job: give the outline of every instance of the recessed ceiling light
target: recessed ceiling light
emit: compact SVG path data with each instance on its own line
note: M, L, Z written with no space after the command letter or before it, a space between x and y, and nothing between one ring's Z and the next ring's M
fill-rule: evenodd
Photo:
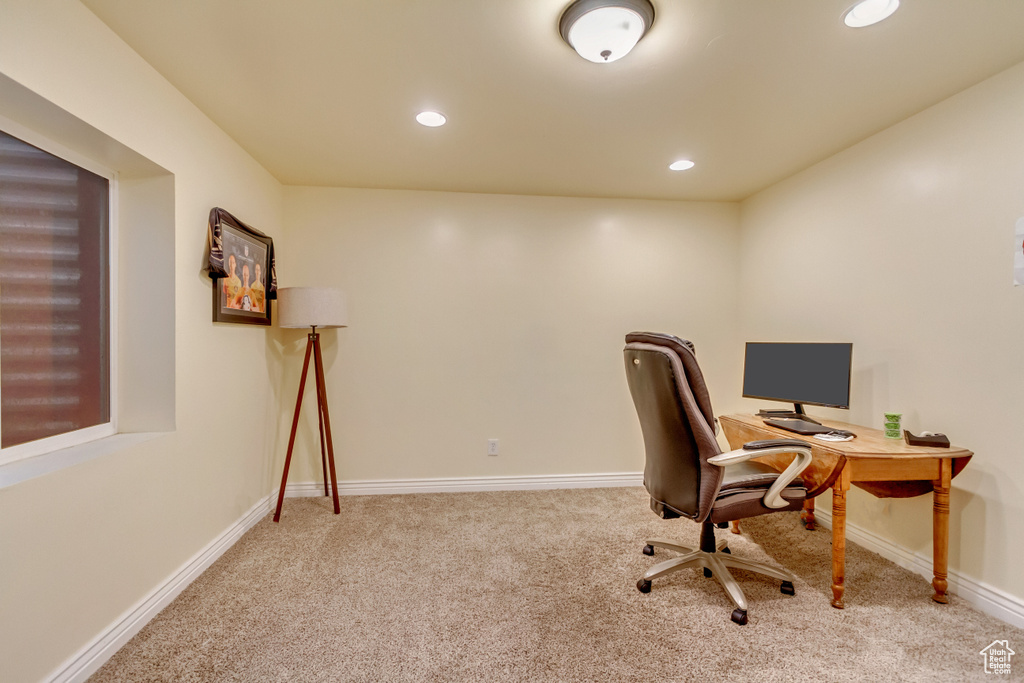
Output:
M629 52L652 26L655 12L650 0L576 0L564 10L559 22L559 30L562 38L584 58L594 63L608 63L618 60Z
M695 165L693 161L687 160L678 160L669 165L670 170L677 171L687 170L693 168Z
M416 115L416 121L425 126L432 127L438 127L444 125L447 119L444 115L439 112L431 111L423 111Z
M848 11L843 19L847 26L857 28L869 26L879 22L891 16L899 7L899 0L862 0Z

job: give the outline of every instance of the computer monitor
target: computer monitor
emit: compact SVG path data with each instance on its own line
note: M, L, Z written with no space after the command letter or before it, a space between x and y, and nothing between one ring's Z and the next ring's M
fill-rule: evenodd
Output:
M803 404L849 409L849 402L852 356L852 343L747 342L745 352L743 390L743 397L794 403L795 414L803 415Z

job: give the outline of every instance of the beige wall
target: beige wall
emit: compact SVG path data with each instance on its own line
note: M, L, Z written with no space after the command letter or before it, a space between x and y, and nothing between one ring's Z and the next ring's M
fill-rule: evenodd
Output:
M713 391L739 386L735 337L737 205L729 204L550 198L429 192L285 188L287 227L301 240L294 249L281 255L282 286L333 285L348 293L351 325L324 333L339 472L341 480L630 472L643 469L642 441L624 378L621 353L624 333L636 329L671 331L692 337ZM317 479L316 428L311 410L296 447L304 454L292 481ZM304 335L293 331L279 333L289 356L286 401L293 401ZM500 456L486 456L486 439L500 438Z
M1024 596L1023 547L1024 422L1024 287L1012 287L1012 241L1015 223L1024 213L1024 65L1019 65L914 117L744 202L741 217L741 330L744 338L853 341L855 369L849 421L879 427L883 410L902 411L909 429L940 431L977 453L968 468L953 482L950 567L971 578L1018 596ZM906 548L930 555L930 497L886 502L854 490L849 505L849 520Z
M140 445L0 490L0 678L6 681L34 681L46 676L239 518L273 486L269 463L277 405L269 386L276 356L269 354L264 328L212 325L210 284L200 273L208 211L219 205L277 237L283 248L281 186L79 3L57 0L4 0L0 19L0 72L175 174L174 279L135 283L135 287L174 287L176 306L164 314L176 317L176 431Z

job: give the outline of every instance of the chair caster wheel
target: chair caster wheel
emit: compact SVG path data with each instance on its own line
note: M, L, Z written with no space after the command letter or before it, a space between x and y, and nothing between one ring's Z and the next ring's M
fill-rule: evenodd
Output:
M703 568L703 573L705 577L709 578L713 576L712 570L711 570L707 568Z
M795 595L795 588L792 582L787 581L783 581L780 590L782 594L791 595Z
M725 548L722 548L721 552L728 554L731 554L731 549L727 547L723 547Z
M653 556L654 552L654 547L649 544L644 546L642 551L644 555Z
M740 609L735 609L732 613L731 617L732 621L739 625L747 625L747 611Z
M648 594L651 590L651 583L649 580L641 579L637 583L637 588L641 593Z

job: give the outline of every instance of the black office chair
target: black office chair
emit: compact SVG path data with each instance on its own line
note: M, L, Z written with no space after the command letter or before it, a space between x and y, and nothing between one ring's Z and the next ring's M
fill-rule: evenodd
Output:
M652 579L689 567L703 567L705 576L715 576L736 606L731 619L739 625L747 624L747 603L741 588L729 571L729 567L756 572L782 581L781 593L794 595L794 576L786 570L733 557L725 540L715 542L714 525L725 528L728 522L772 512L801 510L807 491L798 476L811 462L811 445L803 441L787 439L749 442L742 449L722 453L715 436L715 422L708 392L691 343L667 334L636 332L626 335L625 361L628 384L640 420L646 452L644 484L651 497L651 508L663 518L687 517L702 524L699 550L660 539L648 540L643 552L653 556L655 548L664 548L683 554L651 567L636 584L641 593L649 593ZM778 453L795 453L794 461L781 473L751 458Z

